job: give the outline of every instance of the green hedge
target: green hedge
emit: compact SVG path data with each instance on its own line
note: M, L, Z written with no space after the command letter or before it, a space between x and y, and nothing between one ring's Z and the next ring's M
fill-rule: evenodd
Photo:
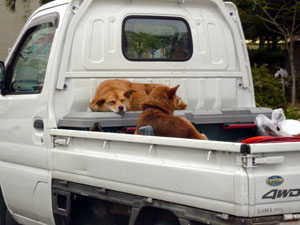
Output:
M295 107L288 107L285 111L285 115L287 119L294 119L298 120L300 117L299 108Z
M256 64L252 69L253 81L255 90L255 94L256 104L259 106L264 107L268 107L273 109L282 108L285 110L287 109L287 101L281 88L281 84L278 83L278 79L274 78L274 75L270 73L265 64L259 67Z
M286 51L278 49L276 50L271 50L271 51L265 48L262 48L258 49L248 49L249 56L252 67L256 64L256 65L261 66L265 64L267 64L268 69L272 72L273 72L277 71L280 66L284 64L286 57Z

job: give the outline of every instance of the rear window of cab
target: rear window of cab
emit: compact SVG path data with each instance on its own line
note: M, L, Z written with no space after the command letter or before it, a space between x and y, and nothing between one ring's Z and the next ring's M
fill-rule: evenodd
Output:
M192 41L190 29L187 22L183 18L171 17L158 17L130 16L124 20L122 28L122 51L125 58L131 61L186 61L191 58L193 51Z

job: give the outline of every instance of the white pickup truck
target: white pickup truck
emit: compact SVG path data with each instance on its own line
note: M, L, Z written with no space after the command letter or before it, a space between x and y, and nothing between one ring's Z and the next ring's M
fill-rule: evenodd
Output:
M256 108L250 66L241 25L236 7L232 3L219 0L59 0L45 5L34 12L25 25L5 62L0 62L0 82L1 86L0 107L0 225L24 224L29 225L97 225L165 225L238 224L242 225L300 224L300 143L295 142L252 144L244 144L239 141L258 135L254 122L258 113L270 116L272 111L266 108ZM129 134L136 125L139 112L128 112L121 114L110 112L91 112L88 107L99 84L106 79L124 79L139 83L160 83L172 86L181 84L177 94L188 104L187 109L174 113L190 120L198 130L207 135L209 141ZM95 132L88 129L96 123L100 124L104 132Z

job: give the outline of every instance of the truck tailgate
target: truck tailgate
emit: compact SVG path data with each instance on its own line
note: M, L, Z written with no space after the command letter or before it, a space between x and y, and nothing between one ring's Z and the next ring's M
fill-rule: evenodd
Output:
M280 214L300 213L300 166L299 162L300 154L300 142L289 142L287 143L276 143L254 144L249 145L248 165L246 170L249 177L249 216L260 216Z

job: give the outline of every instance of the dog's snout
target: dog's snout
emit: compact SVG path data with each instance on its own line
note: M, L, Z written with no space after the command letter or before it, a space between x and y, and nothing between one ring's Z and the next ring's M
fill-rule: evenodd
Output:
M124 107L123 106L120 106L118 107L119 111L122 111L120 112L124 111Z

